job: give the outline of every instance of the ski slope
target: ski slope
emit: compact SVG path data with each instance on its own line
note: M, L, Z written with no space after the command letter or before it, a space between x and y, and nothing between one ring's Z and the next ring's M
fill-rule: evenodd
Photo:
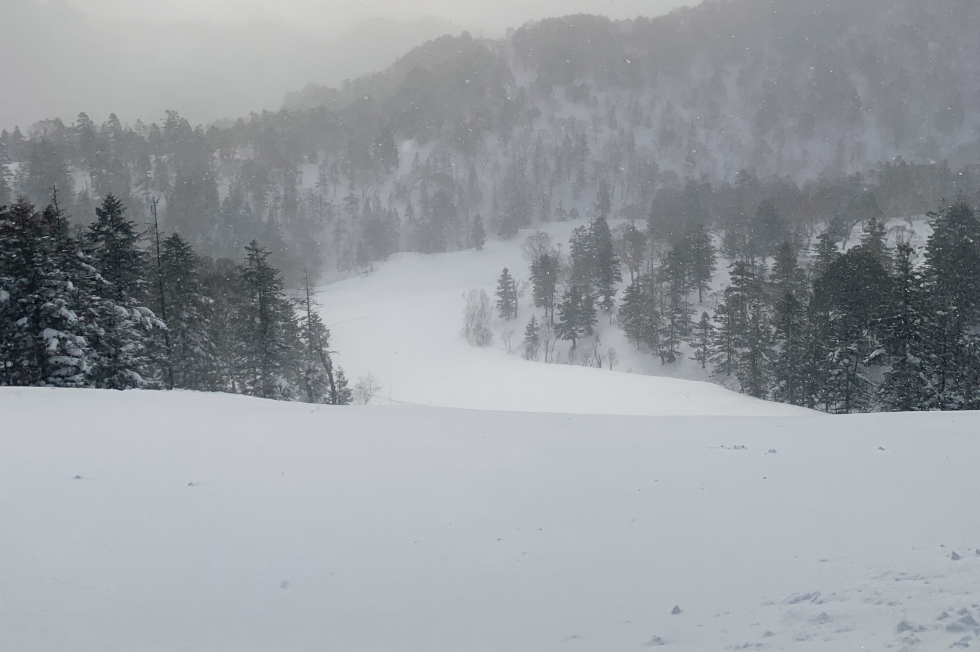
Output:
M728 390L714 383L687 380L709 376L689 359L666 369L648 353L641 353L605 320L602 351L613 345L621 361L615 370L527 361L517 354L531 311L529 296L523 299L518 320L497 323L498 336L511 330L514 353L509 355L500 336L491 349L471 348L460 335L467 289L484 289L492 299L500 271L507 266L518 279L527 279L527 264L522 257L521 244L530 231L515 240L488 242L485 249L432 255L403 253L375 266L375 271L325 286L317 293L323 316L332 332L332 347L338 351L338 360L352 380L371 372L384 387L376 402L476 409L577 414L789 416L812 413L795 407L757 400ZM548 229L556 243L566 243L576 223L551 224ZM681 378L648 374L672 374Z
M409 406L333 407L278 403L227 395L2 388L0 395L0 649L21 652L70 650L236 652L345 650L351 652L603 652L651 648L695 652L737 649L822 651L859 650L939 650L976 645L980 619L980 474L980 414L915 414L809 418L634 417L484 412Z

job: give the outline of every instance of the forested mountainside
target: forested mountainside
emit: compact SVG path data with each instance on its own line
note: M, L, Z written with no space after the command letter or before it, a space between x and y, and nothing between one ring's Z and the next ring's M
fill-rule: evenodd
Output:
M388 70L345 83L337 90L310 88L291 97L283 111L250 115L235 122L195 127L173 110L158 124L126 124L114 116L100 126L83 114L73 120L51 119L0 134L0 205L23 194L40 208L57 186L64 207L80 224L94 220L94 206L111 191L137 222L147 222L150 197L159 197L162 224L210 256L240 258L245 245L255 238L271 250L288 283L298 283L304 269L353 271L400 250L433 252L470 247L476 220L493 236L508 237L535 223L587 215L601 182L609 183L613 215L648 220L654 236L674 243L694 221L720 227L769 199L798 232L813 235L813 226L863 204L869 191L888 216L925 213L944 199L980 189L977 171L980 80L979 7L964 0L832 1L816 4L799 0L734 0L707 3L659 18L617 22L591 16L571 16L525 25L500 42L445 36L408 53Z
M313 108L321 104L349 104L366 96L372 98L401 133L416 138L432 134L432 122L451 110L456 115L443 118L443 138L454 136L451 125L476 121L486 129L489 117L503 118L492 99L504 97L534 106L535 127L557 124L562 116L586 117L586 128L608 127L628 134L640 145L651 145L662 168L729 179L743 166L760 172L812 176L825 171L858 171L898 155L919 161L950 159L959 164L976 158L980 74L975 65L980 49L974 36L980 21L978 5L960 0L844 1L814 3L797 0L721 0L659 18L616 22L593 16L568 16L523 26L503 42L480 46L448 41L416 50L387 72L358 80L338 91L310 90L286 101L289 108ZM454 88L456 101L444 107L439 91L420 94L435 78ZM442 109L422 120L405 109L404 99L422 108ZM490 102L487 113L474 112L476 98ZM408 77L420 69L430 74Z

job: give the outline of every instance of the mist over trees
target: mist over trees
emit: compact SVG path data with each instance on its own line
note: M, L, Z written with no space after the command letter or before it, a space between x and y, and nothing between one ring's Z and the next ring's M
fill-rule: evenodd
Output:
M332 20L329 30L308 25L302 30L272 22L244 19L237 6L226 21L182 20L165 6L132 2L130 7L103 2L48 0L4 0L0 14L4 38L0 40L0 83L5 101L0 106L0 128L26 127L43 116L59 116L67 120L83 110L100 122L113 112L133 122L157 120L167 108L177 108L194 122L224 120L255 111L279 109L286 94L312 83L338 85L346 80L385 68L410 49L444 34L458 35L465 26L431 17L412 19L376 18L346 26L343 20ZM91 16L77 7L103 5L102 17ZM129 18L145 14L157 14L162 20ZM43 34L44 47L36 45Z

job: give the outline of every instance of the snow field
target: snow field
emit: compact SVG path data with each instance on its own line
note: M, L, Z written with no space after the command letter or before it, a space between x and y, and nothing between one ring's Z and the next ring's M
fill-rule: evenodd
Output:
M613 346L621 360L613 372L574 365L527 362L518 353L531 312L530 287L522 300L519 319L512 321L497 320L497 338L490 349L471 348L460 335L466 293L470 288L483 289L493 299L497 278L504 267L508 267L519 281L528 279L527 265L520 250L529 230L511 242L489 241L484 249L433 255L403 253L375 266L376 271L322 287L318 295L324 320L332 332L332 347L339 352L337 359L353 383L358 377L372 372L384 387L375 403L410 404L475 409L582 414L788 416L814 414L801 408L761 401L727 390L714 383L687 381L709 377L690 359L665 369L651 354L638 351L617 327L609 327L609 316L599 316L603 331L601 351ZM583 222L553 224L546 229L565 251L573 228ZM508 355L500 335L511 330L514 354ZM570 345L562 341L557 347L564 350Z
M270 402L227 395L3 388L0 407L0 649L27 652L56 650L234 652L271 650L458 651L637 650L646 646L695 652L732 649L832 651L870 649L943 650L973 642L980 617L980 511L979 414L913 414L815 418L685 418L503 413L402 406L337 408Z

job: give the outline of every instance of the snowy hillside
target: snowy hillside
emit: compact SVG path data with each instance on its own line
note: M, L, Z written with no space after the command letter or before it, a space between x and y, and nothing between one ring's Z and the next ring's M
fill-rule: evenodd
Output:
M692 652L733 649L832 651L871 649L944 650L973 643L980 618L980 534L979 417L976 413L879 415L792 419L737 419L530 415L409 407L335 408L271 402L226 395L3 388L0 396L0 649L24 652L59 650L233 652L297 651L511 652L639 650L645 646Z
M520 250L525 235L510 242L490 241L485 250L432 255L400 254L388 262L376 264L374 272L323 287L318 298L333 336L333 346L342 354L337 358L353 379L370 372L380 380L383 390L375 402L480 409L587 414L787 416L812 413L792 406L760 401L727 390L715 384L647 375L681 374L689 378L707 379L709 375L689 360L667 369L627 341L619 328L609 328L606 316L603 350L613 345L621 362L612 370L524 361L516 352L531 314L530 297L523 299L519 320L497 323L498 337L491 349L472 348L460 335L467 289L482 289L492 296L497 276L507 266L518 279L527 279L527 265ZM576 223L562 223L547 228L557 243L566 242ZM513 355L507 355L501 336L512 330Z

